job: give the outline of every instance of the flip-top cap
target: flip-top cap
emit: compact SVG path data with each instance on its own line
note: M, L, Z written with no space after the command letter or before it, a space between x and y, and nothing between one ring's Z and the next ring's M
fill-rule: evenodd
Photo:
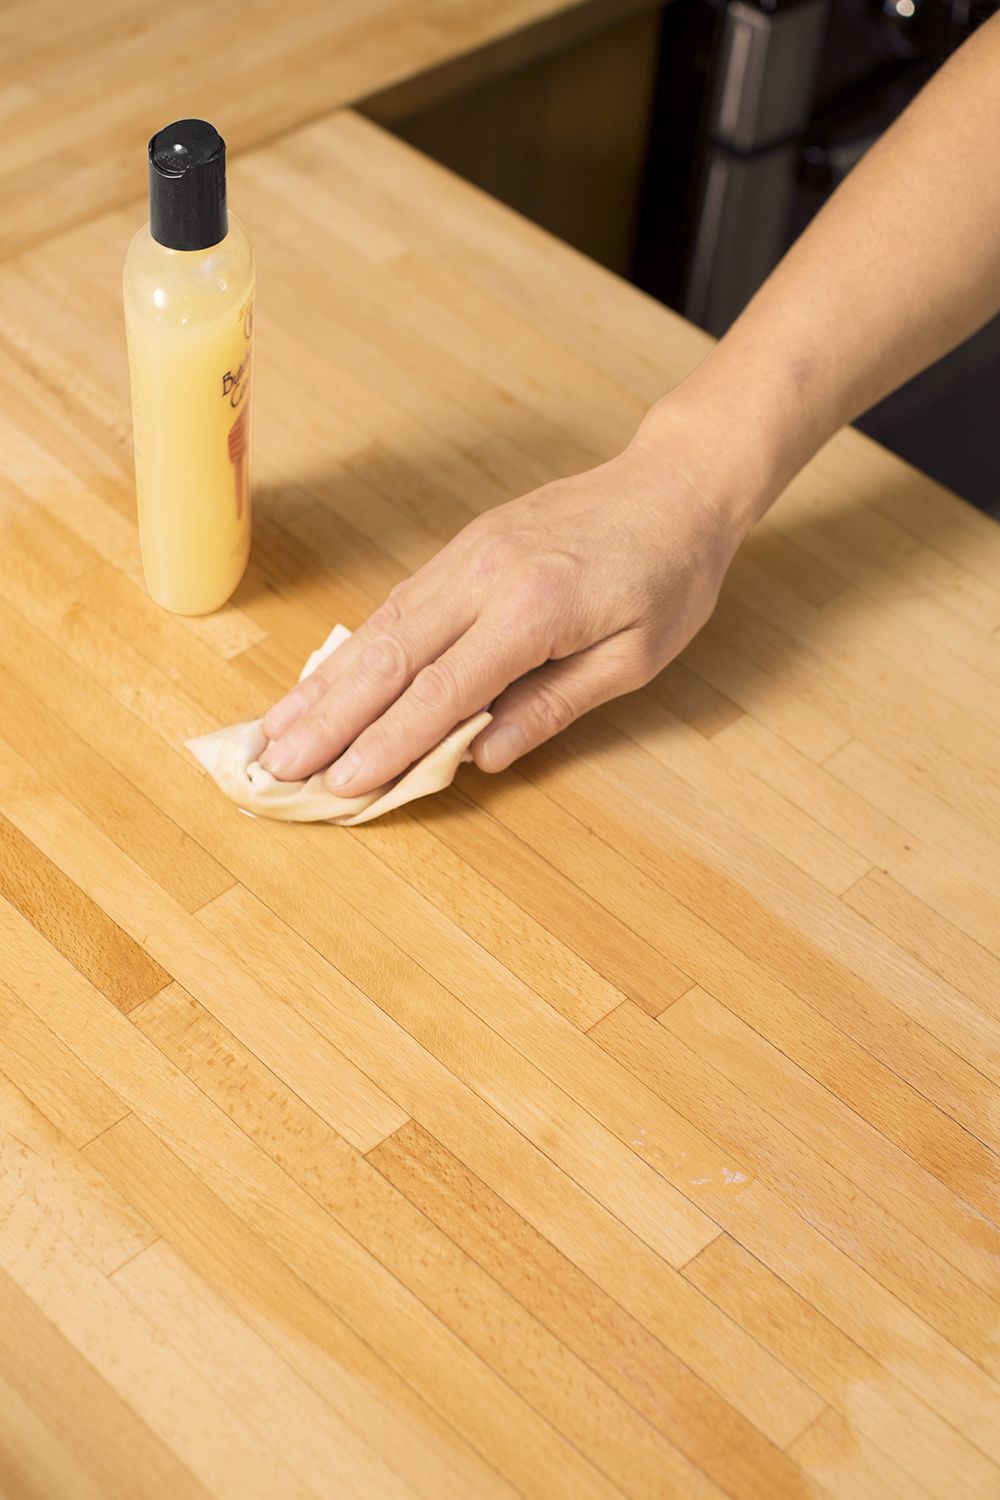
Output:
M201 250L220 242L228 233L225 142L216 129L204 120L188 119L176 122L155 134L149 141L150 228L153 238L162 245L177 250Z

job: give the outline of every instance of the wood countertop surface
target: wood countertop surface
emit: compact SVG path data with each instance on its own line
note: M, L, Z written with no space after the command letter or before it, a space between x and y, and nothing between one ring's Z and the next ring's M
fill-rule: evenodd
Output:
M1000 1495L998 1248L1000 1017L1000 530L854 431L841 434L798 479L735 563L715 618L649 689L604 708L499 779L465 768L447 794L359 830L257 823L239 815L181 748L186 737L261 711L337 619L356 626L392 585L478 510L613 451L652 400L701 356L703 335L350 111L289 134L237 162L234 200L258 247L256 527L252 566L231 607L200 621L162 613L143 592L136 542L119 266L142 205L109 211L0 265L0 1488L5 1500L378 1497L963 1500Z
M146 140L159 127L190 114L214 121L236 154L339 108L377 96L380 118L542 53L655 5L657 0L315 0L210 0L182 0L137 4L135 0L11 0L0 9L0 257L133 199L146 189Z

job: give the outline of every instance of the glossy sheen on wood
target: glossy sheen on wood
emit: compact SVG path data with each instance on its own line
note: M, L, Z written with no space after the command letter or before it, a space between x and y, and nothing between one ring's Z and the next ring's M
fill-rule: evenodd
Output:
M344 113L244 156L240 200L260 261L256 542L249 574L230 607L203 621L166 616L144 594L136 550L118 279L122 248L142 206L109 213L0 266L0 532L6 576L0 610L0 1488L5 1500L93 1497L646 1497L650 1500L982 1500L1000 1494L998 1250L1000 1026L1000 535L993 524L853 432L840 435L797 481L736 562L715 618L674 667L495 780L466 769L447 793L358 831L243 819L182 751L185 737L264 709L336 618L355 626L398 579L481 508L614 451L650 402L704 353L698 332L356 116Z

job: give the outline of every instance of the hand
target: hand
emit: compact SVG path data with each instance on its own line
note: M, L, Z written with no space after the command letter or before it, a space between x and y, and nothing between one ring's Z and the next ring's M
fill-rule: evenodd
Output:
M264 727L271 741L260 760L277 777L296 780L330 764L325 780L338 793L356 795L396 777L464 718L492 703L493 721L472 746L476 763L485 771L499 771L603 701L643 685L680 651L708 618L742 532L705 484L705 450L685 441L682 423L648 423L620 456L588 472L552 483L478 517L391 595L347 643L265 714Z

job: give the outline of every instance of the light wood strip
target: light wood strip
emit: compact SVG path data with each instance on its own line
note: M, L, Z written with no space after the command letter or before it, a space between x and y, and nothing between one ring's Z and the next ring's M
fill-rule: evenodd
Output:
M396 1500L416 1493L359 1439L334 1410L227 1302L207 1285L163 1239L124 1265L113 1277L115 1286L179 1353L196 1346L199 1351L199 1369L220 1401L234 1409L271 1450L281 1451L299 1481L321 1496L343 1492Z
M91 1019L88 1050L102 1042L102 1070L114 1076L122 1096L142 1100L142 1111L153 1118L158 1133L179 1148L234 1209L326 1300L363 1329L366 1340L426 1394L447 1421L458 1422L489 1459L510 1467L517 1486L529 1494L545 1495L554 1475L569 1474L580 1495L606 1495L612 1488L517 1397L490 1368L479 1360L271 1159L211 1105L184 1076L161 1060L132 1024L110 1010ZM101 1136L89 1150L103 1149L129 1125L130 1117ZM36 990L26 997L30 1003L65 1003L63 996L39 997ZM505 1435L517 1429L520 1442L511 1448ZM128 1031L113 1026L117 1018ZM178 1107L178 1088L185 1102ZM24 926L16 934L24 942Z
M807 1474L835 1500L925 1500L929 1492L912 1476L897 1466L868 1439L864 1437L839 1413L829 1409L791 1445L789 1451Z
M894 665L891 671L883 667L878 677L880 700L885 702L886 718L875 731L870 715L859 711L866 684L880 671L871 651L864 653L856 645L851 653L823 651L822 640L808 645L758 612L758 591L753 591L754 607L749 607L734 594L726 594L696 648L700 658L710 642L730 643L765 673L776 674L817 710L864 743L871 739L917 782L938 794L969 819L985 821L995 832L1000 825L1000 773L996 769L1000 732L981 724L967 708L958 708ZM931 712L920 708L926 698Z
M943 978L964 996L992 1016L1000 1015L1000 957L969 938L937 911L913 895L885 872L874 870L843 894L846 903Z
M269 992L236 967L228 954L207 936L202 927L150 881L146 881L146 906L138 905L142 874L60 798L56 820L47 823L54 854L59 850L68 828L74 824L82 850L91 839L93 859L86 878L99 882L106 907L115 909L115 889L122 909L129 904L144 932L147 949L170 955L175 977L201 991L224 1017L234 1011L246 1018L254 1001L259 1014L267 1013L267 1049L276 1066L293 1072L297 1090L362 1149L367 1149L403 1122L407 1116L372 1080L286 1007L277 1009L283 991ZM40 839L38 816L45 817L45 801L23 802L15 814L28 821ZM0 753L0 775L6 761Z
M95 1476L85 1468L80 1458L67 1443L58 1438L37 1410L0 1373L0 1494L7 1500L48 1500L55 1495L71 1495L81 1500L101 1500L104 1494Z
M846 846L770 787L738 761L704 742L704 737L653 702L647 694L637 694L626 702L608 704L602 718L619 728L696 794L710 806L715 816L766 844L827 890L838 895L864 876L870 867L867 858Z
M73 1145L79 1147L124 1116L127 1111L122 1101L63 1044L5 983L0 980L0 1071L57 1129Z
M954 742L947 731L950 714L970 716L977 728L1000 733L1000 712L996 705L992 678L934 640L927 640L892 612L876 606L859 590L842 588L832 599L819 604L803 596L794 576L768 564L766 531L763 548L754 534L736 559L727 595L784 634L809 643L808 652L820 655L831 669L835 690L840 671L854 680L879 674L894 664L892 693L885 696L903 710L896 717L905 725L918 692L946 711L933 714L931 728L939 742L951 747ZM877 633L873 644L871 623L877 620ZM819 567L818 560L806 555L805 562ZM850 723L854 715L841 714Z
M711 810L706 806L679 811L676 799L666 798L651 757L618 741L596 718L540 750L526 770L547 793L567 806L668 888L683 891L683 901L738 940L741 952L790 989L807 989L812 1005L887 1064L930 1101L943 1133L956 1139L953 1119L963 1121L965 1140L958 1154L981 1163L978 1182L969 1199L977 1201L992 1176L994 1158L984 1155L976 1137L987 1143L1000 1139L992 1113L993 1087L975 1065L943 1044L931 1028L939 1026L953 1039L956 1023L965 1020L961 1003L938 979L855 924L846 908L815 885L807 891L763 851L758 851L750 890L736 876L749 871L749 852L730 834L729 872L720 869L712 839ZM620 759L618 776L600 764L609 749ZM719 993L695 966L684 965L693 978ZM617 786L615 814L609 811L610 784ZM976 1011L972 1024L980 1029L986 1020ZM984 1200L992 1204L993 1194L987 1187Z
M869 800L832 774L830 762L820 768L748 714L719 732L718 741L733 756L752 759L760 775L869 858L913 894L929 891L935 907L963 932L972 926L979 941L989 945L1000 926L1000 908L988 892L993 878L979 861L976 836L945 839L939 823L926 841L910 825L918 820L910 816L911 802L898 806L896 821L885 812L873 791ZM978 868L983 884L976 884L974 874Z
M583 960L589 945L581 940L574 951L551 932L549 921L527 914L497 886L503 880L499 863L484 852L483 874L443 840L429 840L421 827L397 823L390 834L376 828L367 843L386 862L404 870L407 878L434 906L541 996L566 1019L585 1029L622 1002L624 993ZM661 977L660 994L682 993L689 983L686 977L668 972ZM446 826L448 819L447 803L437 818L431 813L431 825ZM549 888L549 898L555 895L553 880Z
M31 1465L31 1480L37 1485L57 1455L48 1445L39 1453L33 1445L44 1441L49 1426L76 1469L91 1477L102 1500L157 1500L167 1493L181 1500L207 1500L211 1493L142 1418L130 1397L123 1396L82 1354L69 1336L50 1322L6 1270L0 1267L0 1367L24 1405L35 1415L34 1435L22 1430L8 1446L6 1429L15 1414L0 1404L1 1462L9 1465L22 1442L35 1440L26 1459ZM22 1494L15 1488L10 1500L23 1500ZM43 1499L51 1500L52 1490Z
M658 1014L664 1005L690 987L691 979L598 901L586 895L570 878L492 818L459 787L452 787L440 796L433 812L420 823L461 857L464 869L474 868L529 913L535 922L567 944L621 991L651 1014ZM550 1000L560 982L558 974L550 973L543 987L545 998Z
M23 659L18 667L15 651L10 655L14 672L0 670L0 689L4 705L3 738L10 747L32 744L32 761L39 774L58 784L79 809L99 822L110 838L188 910L194 910L233 884L233 878L188 834L166 817L148 797L141 796L127 779L114 771L105 757L96 752L55 713L43 705L14 673L27 674Z
M992 839L977 817L957 813L939 797L914 781L877 751L865 744L852 740L825 763L827 771L846 786L876 802L886 814L933 847L957 851L951 858L965 867L976 881L990 891L995 873Z
M803 889L803 882L790 878L778 861L756 854L752 876L743 875L745 886L775 915L793 923L798 939L806 938L822 948L812 967L833 977L838 967L849 972L839 981L842 989L857 976L880 1000L893 1002L934 1038L946 1042L959 1059L950 1058L944 1050L914 1033L915 1046L939 1057L942 1070L955 1076L958 1089L967 1089L970 1102L983 1100L981 1082L969 1070L975 1067L995 1083L1000 1069L1000 1028L969 1005L962 995L910 960L909 955L845 914L843 906L814 886ZM650 793L655 777L648 763L634 755L630 757L629 792L645 805L647 825L656 818L665 834L683 832L685 848L693 847L707 864L716 863L718 845L714 811L707 805L677 816L672 798L666 808ZM659 746L671 733L669 726L647 724L640 699L613 706L602 716L624 730L652 756L660 759ZM967 1108L972 1129L978 1130L985 1112L977 1101ZM636 839L633 845L636 856L649 859L646 849L652 841ZM729 862L734 873L742 873L732 848ZM794 978L794 957L783 973ZM987 1126L986 1139L1000 1140ZM668 860L669 867L676 868L677 860Z
M266 1496L279 1486L287 1496L308 1497L314 1493L293 1480L277 1456L264 1451L252 1431L218 1403L210 1403L206 1386L190 1363L173 1354L145 1321L54 1226L25 1192L11 1208L0 1231L0 1267L126 1402L181 1456L209 1492L221 1496Z
M8 1207L25 1194L44 1210L58 1237L70 1240L97 1266L108 1275L157 1238L154 1230L130 1206L46 1120L9 1080L0 1077L0 1175L3 1181L3 1198Z
M581 881L624 915L643 936L663 944L720 999L766 1034L777 1027L793 1054L815 1075L956 1189L973 1201L991 1192L995 1174L991 1157L982 1158L986 1170L973 1166L956 1176L956 1168L963 1155L978 1149L955 1135L947 1115L932 1110L927 1130L899 1129L901 1119L913 1120L928 1107L897 1076L793 992L765 972L757 956L728 941L667 890L586 831L573 814L580 809L580 797L559 799L567 804L558 808L534 787L510 778L482 793L492 814L512 826L526 842L545 848ZM687 902L693 897L691 869L675 885ZM601 800L586 804L591 821L601 826ZM950 1135L957 1149L938 1149ZM832 992L826 988L812 993L824 1001ZM547 780L545 786L558 796L558 785Z
M316 1492L295 1478L278 1454L263 1447L240 1416L212 1397L204 1378L188 1358L177 1354L156 1332L152 1324L126 1301L25 1192L7 1215L0 1233L0 1266L112 1386L183 1459L210 1492L222 1496L272 1496L277 1492L298 1500L316 1500Z

